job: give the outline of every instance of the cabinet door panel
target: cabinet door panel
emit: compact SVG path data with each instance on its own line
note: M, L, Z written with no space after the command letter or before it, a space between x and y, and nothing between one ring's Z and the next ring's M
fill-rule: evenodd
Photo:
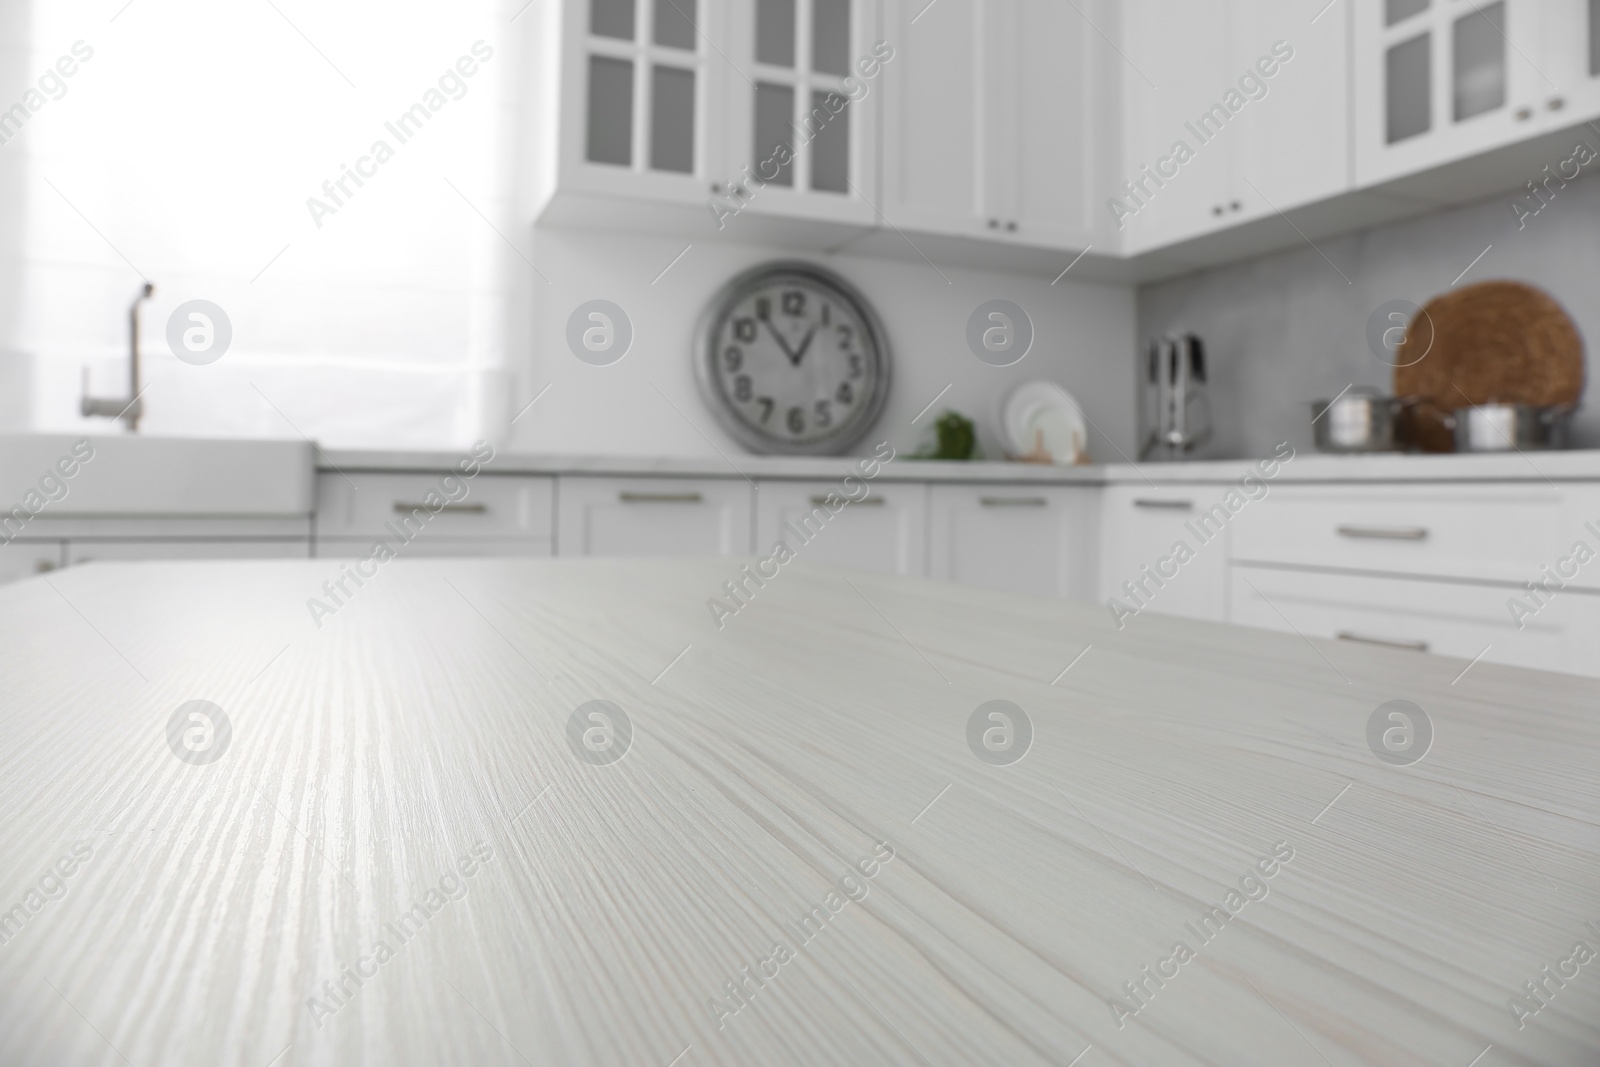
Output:
M1234 79L1228 67L1230 18L1227 0L1197 0L1176 5L1167 0L1129 0L1123 5L1125 62L1121 69L1125 142L1119 169L1108 192L1134 213L1120 219L1125 252L1134 253L1191 238L1223 224L1229 196L1228 120L1207 119ZM1187 162L1179 162L1185 151L1193 155Z
M901 227L942 233L979 235L989 232L985 167L998 148L993 139L996 131L985 119L986 58L993 27L978 0L943 0L929 8L924 0L885 0L887 36L896 46L896 58L884 68L881 85L884 112L883 209L890 222Z
M1348 191L1352 182L1349 145L1349 4L1324 10L1327 0L1232 0L1229 83L1249 101L1232 121L1225 136L1233 159L1229 216L1234 222L1277 213ZM1280 51L1293 50L1290 61L1279 62L1272 49L1281 42ZM1261 70L1276 70L1269 78Z
M1421 9L1405 8L1390 22L1384 4L1353 4L1355 181L1359 185L1374 184L1424 170L1516 142L1576 119L1548 108L1548 99L1561 93L1541 66L1560 67L1545 58L1552 20L1558 36L1579 34L1583 28L1572 17L1579 10L1562 1L1545 7L1542 0L1495 0L1483 4L1435 3Z
M1011 0L1007 14L1009 55L1004 72L1013 85L1014 145L1006 187L1010 200L998 211L1007 221L1006 236L1031 243L1081 247L1093 242L1096 225L1105 209L1101 201L1106 169L1105 144L1096 117L1113 103L1113 94L1102 91L1103 82L1115 72L1098 61L1105 46L1088 20L1100 17L1099 4L1038 3L1034 0ZM1013 234L1008 223L1017 223Z
M563 477L558 480L558 528L557 553L562 556L609 556L662 557L746 554L752 550L751 534L752 488L744 480L711 479Z
M1093 512L1090 490L1025 485L935 486L930 488L930 571L932 578L1033 595L1077 597L1092 595L1084 578L1091 566L1094 538L1089 528Z
M1227 547L1223 536L1206 540L1185 525L1218 496L1217 486L1198 486L1188 489L1156 491L1148 488L1108 487L1104 498L1100 579L1101 601L1117 598L1128 608L1220 622L1227 621ZM1193 554L1186 562L1179 563L1174 548L1181 541ZM1123 586L1131 581L1140 591L1137 601ZM1146 567L1157 574L1154 580L1145 573Z
M791 482L761 481L758 486L756 551L766 553L777 540L785 540L805 562L852 567L910 576L922 576L926 573L927 487L919 483L873 483L867 497L824 519L827 494L840 492L837 482Z

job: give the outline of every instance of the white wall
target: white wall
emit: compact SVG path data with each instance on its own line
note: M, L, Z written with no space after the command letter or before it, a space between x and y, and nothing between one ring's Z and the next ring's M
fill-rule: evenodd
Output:
M1131 454L1133 411L1134 298L1131 286L1050 284L1051 278L940 267L949 282L925 263L814 255L773 247L697 243L656 283L654 279L686 247L683 239L545 228L535 231L536 263L551 282L534 282L535 354L519 367L514 411L548 384L549 392L512 427L516 446L540 451L715 456L717 447L735 456L742 450L717 428L698 394L691 356L692 333L702 307L731 275L765 260L782 257L812 258L851 280L877 309L892 344L894 384L880 423L856 451L870 451L872 443L886 438L904 453L931 441L930 423L947 406L975 419L986 458L1001 458L1002 447L994 434L999 403L1019 383L1040 378L1054 379L1075 395L1105 437L1091 431L1090 450L1096 460L1117 461L1116 447ZM980 362L966 346L966 322L978 304L1000 297L1021 305L1035 325L1035 340L1029 354L1016 365L1000 369ZM599 368L579 361L565 345L566 319L579 304L597 298L612 300L628 313L636 335L630 350L620 362ZM953 387L915 427L910 422L948 384Z

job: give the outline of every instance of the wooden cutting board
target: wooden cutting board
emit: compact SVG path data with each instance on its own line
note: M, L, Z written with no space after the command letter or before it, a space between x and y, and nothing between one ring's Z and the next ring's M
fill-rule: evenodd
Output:
M1600 916L1600 681L1142 613L1119 631L1104 607L789 562L718 629L706 607L745 560L399 560L345 587L335 614L312 621L305 602L349 572L339 560L93 564L0 588L0 908L25 909L0 935L0 1065L158 1067L817 1067L1416 1067L1591 1067L1600 1060L1600 959L1518 1025L1506 1003L1545 967L1560 968ZM1367 741L1374 711L1395 698L1422 705L1435 727L1431 751L1409 767L1380 762ZM598 698L631 717L631 742L608 764L581 758L573 711ZM992 700L1012 701L1030 718L1032 742L1007 765L971 726ZM200 698L220 706L232 728L198 741L210 763L189 763L168 731L175 711Z
M1420 396L1429 402L1407 416L1406 438L1427 452L1452 452L1453 434L1442 416L1461 407L1497 401L1541 405L1575 404L1584 391L1584 342L1571 318L1555 300L1541 290L1519 282L1490 280L1435 296L1413 318L1395 354L1394 391L1397 396Z

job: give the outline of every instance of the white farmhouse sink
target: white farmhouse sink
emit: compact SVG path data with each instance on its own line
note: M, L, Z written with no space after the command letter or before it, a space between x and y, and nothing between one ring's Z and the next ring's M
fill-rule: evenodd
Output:
M0 435L0 513L22 504L31 492L33 501L48 500L42 512L49 517L125 515L208 516L306 516L313 510L315 465L312 445L301 440L206 439L54 434ZM92 448L88 461L77 458Z

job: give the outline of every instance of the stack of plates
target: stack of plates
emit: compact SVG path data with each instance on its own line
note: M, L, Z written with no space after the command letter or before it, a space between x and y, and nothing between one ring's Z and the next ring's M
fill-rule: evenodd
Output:
M1007 399L1002 407L1001 419L1002 433L1014 457L1030 456L1042 448L1054 463L1068 465L1087 461L1087 431L1081 410L1075 399L1056 383L1048 381L1033 381L1020 386Z

